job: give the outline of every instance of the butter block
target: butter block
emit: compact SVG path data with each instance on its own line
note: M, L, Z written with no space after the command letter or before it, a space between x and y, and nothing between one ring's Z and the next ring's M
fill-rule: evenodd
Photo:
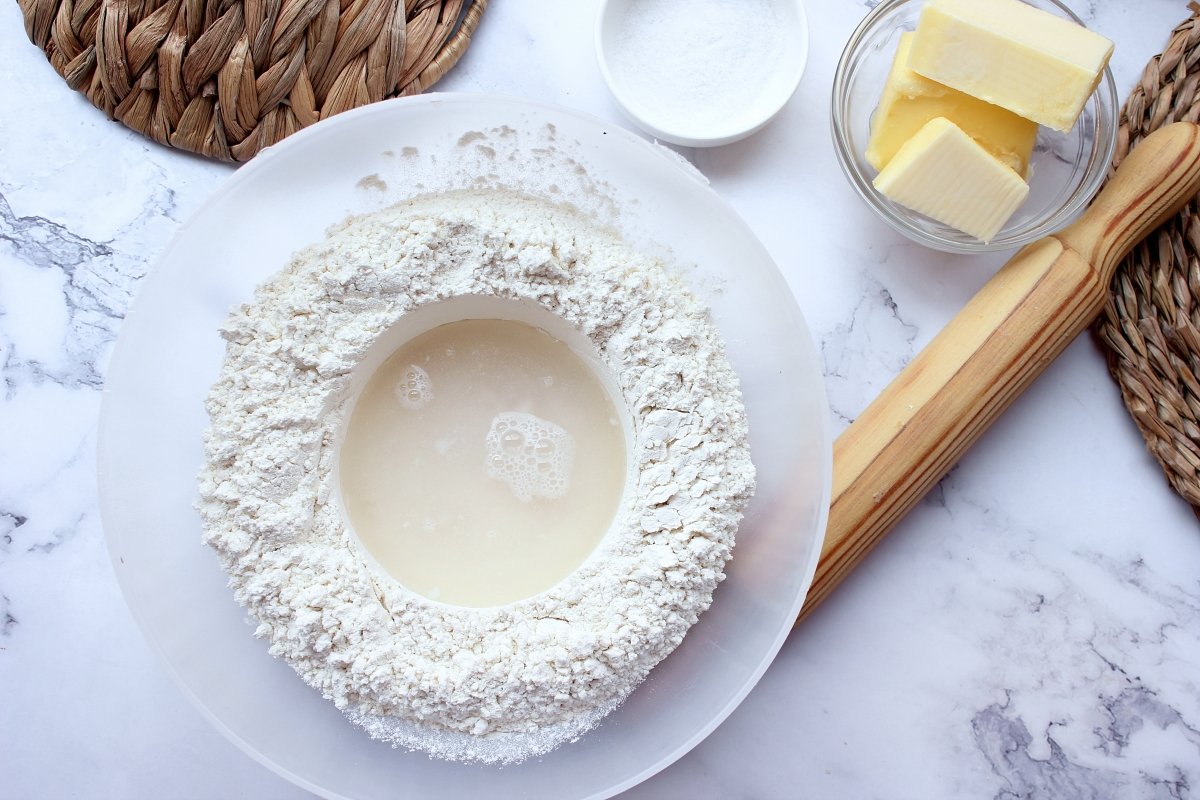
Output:
M1037 137L1038 124L997 106L983 101L920 75L907 67L914 34L909 32L901 35L889 75L879 104L872 118L870 137L865 155L869 163L878 170L883 169L903 144L914 136L931 118L944 117L952 121L995 156L1022 176L1027 174L1029 159Z
M929 0L922 10L909 59L909 67L921 75L1061 132L1070 131L1088 98L1095 89L1113 51L1113 42L1071 21L1014 0Z
M1021 176L992 155L950 120L940 117L930 121L900 149L874 180L875 187L893 201L987 242L991 240L1026 198L1030 189Z

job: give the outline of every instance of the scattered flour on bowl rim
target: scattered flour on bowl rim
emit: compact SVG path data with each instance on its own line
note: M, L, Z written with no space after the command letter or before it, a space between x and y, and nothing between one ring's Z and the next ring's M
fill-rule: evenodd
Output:
M237 598L258 623L256 633L305 680L375 738L447 759L510 763L546 752L584 733L618 705L678 644L713 598L755 481L739 384L708 314L678 275L572 210L516 193L469 191L420 198L342 223L258 289L253 302L235 311L222 329L227 349L222 371L206 402L210 418L198 501L207 543L218 553ZM547 593L495 609L461 608L428 601L372 568L345 524L333 478L338 430L350 407L350 373L374 341L406 313L430 303L468 294L535 301L584 332L615 376L633 423L632 486L596 554Z

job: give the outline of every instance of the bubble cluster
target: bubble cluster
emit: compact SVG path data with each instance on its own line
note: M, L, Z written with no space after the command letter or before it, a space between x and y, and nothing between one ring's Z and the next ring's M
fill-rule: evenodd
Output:
M410 410L419 410L425 407L433 398L432 382L427 372L423 368L411 363L404 371L403 375L396 383L394 389L395 396L402 406Z
M486 468L489 476L505 482L520 501L528 502L537 497L556 500L568 491L574 459L575 441L561 426L531 414L520 412L503 412L494 418L486 438Z

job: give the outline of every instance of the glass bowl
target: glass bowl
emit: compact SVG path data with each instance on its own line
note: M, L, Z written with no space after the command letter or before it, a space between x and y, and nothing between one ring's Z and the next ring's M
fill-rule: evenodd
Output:
M116 345L107 375L98 446L98 486L102 519L114 569L135 619L178 683L206 717L238 746L284 777L322 797L349 800L400 800L405 798L598 800L625 790L679 758L724 720L757 682L791 630L815 571L827 518L832 474L831 436L819 354L790 289L767 250L729 204L666 149L588 115L524 99L470 94L427 94L367 105L312 126L265 150L237 172L184 224L143 283ZM621 233L634 247L673 264L711 313L742 386L758 483L712 606L635 693L595 729L539 758L508 766L453 763L372 740L268 651L236 603L216 556L202 544L200 519L193 507L207 421L203 401L220 370L225 344L218 332L230 309L253 298L255 287L347 216L374 211L430 191L511 188L573 207Z
M901 33L915 29L924 0L883 0L858 26L843 52L834 77L831 121L833 138L840 163L853 188L884 221L914 241L946 252L969 253L1010 249L1032 242L1066 226L1081 212L1103 184L1116 146L1118 104L1115 80L1107 67L1075 126L1066 134L1041 126L1030 162L1030 195L992 241L987 243L893 202L874 188L872 181L877 172L864 158L872 116L881 96ZM1066 6L1056 0L1026 0L1033 6L1083 25L1082 21Z

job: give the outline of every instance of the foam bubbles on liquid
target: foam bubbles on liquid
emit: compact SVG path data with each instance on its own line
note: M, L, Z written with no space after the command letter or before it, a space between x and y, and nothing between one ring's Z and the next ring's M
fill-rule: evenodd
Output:
M561 426L531 414L520 412L503 412L494 418L486 438L486 468L489 476L505 482L520 501L529 502L535 498L558 499L568 491L574 459L575 441Z
M433 398L432 382L427 372L418 365L410 364L404 371L401 377L394 386L394 394L402 406L410 410L419 410L427 405Z

